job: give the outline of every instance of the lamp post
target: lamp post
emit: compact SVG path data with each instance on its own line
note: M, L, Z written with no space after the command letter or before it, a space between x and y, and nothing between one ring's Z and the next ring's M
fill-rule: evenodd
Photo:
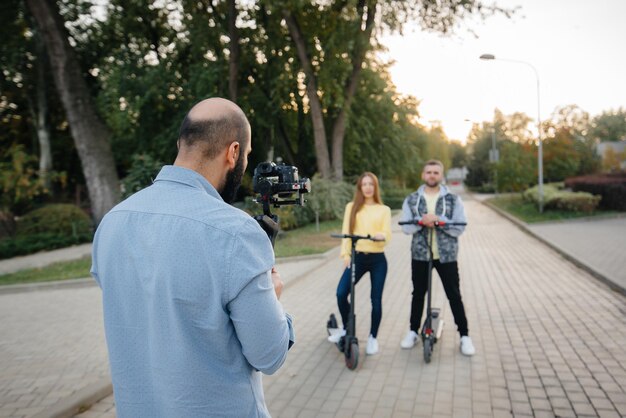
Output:
M489 159L491 163L493 163L494 185L494 189L496 196L498 193L498 171L497 164L499 161L499 154L498 150L496 146L496 134L495 119L492 128L492 148L490 151Z
M536 77L537 93L537 109L538 139L538 178L539 210L541 214L543 211L543 203L544 199L543 186L543 156L542 133L540 110L540 83L538 71L536 69L533 65L527 62L518 60L498 58L499 61L517 63L529 66L533 70ZM482 54L479 58L482 60L496 60L496 57L492 54Z

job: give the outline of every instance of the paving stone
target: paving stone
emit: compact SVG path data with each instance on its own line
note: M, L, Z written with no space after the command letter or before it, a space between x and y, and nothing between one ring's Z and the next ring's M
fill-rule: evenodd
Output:
M626 321L624 317L625 299L489 209L468 198L464 201L470 224L461 240L459 259L463 297L477 354L471 359L459 354L459 337L438 276L434 275L433 305L440 307L446 326L429 365L423 362L420 344L412 350L401 350L398 345L408 327L411 288L409 251L410 237L402 235L394 222L392 239L386 251L389 269L383 300L384 314L379 333L380 352L374 356L362 355L356 371L345 369L342 355L326 340L325 323L330 312L336 312L335 288L343 266L336 255L318 264L310 275L297 273L297 263L278 268L282 275L301 274L297 280L287 284L280 301L294 317L298 339L283 367L275 375L263 377L268 408L274 417L431 416L455 417L568 416L584 415L613 416L626 415ZM108 378L108 367L103 334L99 290L94 288L52 290L0 296L0 335L4 336L0 347L0 415L20 417L26 408L41 409L79 391L86 383ZM362 280L357 288L357 336L364 342L370 329L369 280ZM114 418L114 404L111 395L78 417ZM30 405L13 407L21 401Z

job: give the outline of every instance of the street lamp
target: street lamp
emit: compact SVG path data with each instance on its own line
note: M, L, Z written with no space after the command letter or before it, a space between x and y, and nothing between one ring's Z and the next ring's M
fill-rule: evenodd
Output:
M536 77L537 85L537 106L538 140L538 178L539 210L541 214L543 211L543 203L544 199L543 186L543 156L542 131L540 113L540 84L538 71L536 69L533 65L527 62L518 60L498 58L500 61L517 63L526 65L532 68ZM496 57L492 54L482 54L479 58L482 60L496 60Z

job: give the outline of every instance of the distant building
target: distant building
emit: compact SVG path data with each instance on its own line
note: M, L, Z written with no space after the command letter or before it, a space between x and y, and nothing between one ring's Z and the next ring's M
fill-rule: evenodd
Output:
M454 167L447 170L446 176L447 184L453 185L457 185L463 183L469 170L465 167L457 168L459 167Z

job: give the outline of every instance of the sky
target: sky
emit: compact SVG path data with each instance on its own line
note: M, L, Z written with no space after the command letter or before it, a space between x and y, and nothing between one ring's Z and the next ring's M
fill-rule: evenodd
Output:
M464 25L471 28L478 37L460 28L452 38L422 31L416 25L406 26L403 35L386 36L381 41L390 49L384 57L397 61L391 68L392 79L400 92L413 95L420 100L420 123L426 126L441 124L448 138L464 141L474 122L491 121L496 107L506 114L522 112L532 117L536 124L538 113L542 120L548 119L557 107L575 104L589 113L592 117L611 109L626 108L626 0L495 0L500 7L522 6L511 19L500 16L490 17L483 21L476 19ZM497 60L489 61L480 60L479 56L486 53L493 54ZM538 102L537 77L532 67L537 70L539 82L539 107ZM504 61L506 59L522 61L531 65Z

